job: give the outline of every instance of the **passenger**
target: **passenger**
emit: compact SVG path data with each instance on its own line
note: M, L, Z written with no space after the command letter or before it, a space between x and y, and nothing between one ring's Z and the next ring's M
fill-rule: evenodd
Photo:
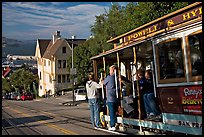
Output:
M118 84L118 86L116 90L115 76L114 71L116 70L116 66L115 65L111 65L113 66L110 66L109 71L110 74L104 79L103 83L106 87L107 97L107 101L108 109L110 117L110 127L107 129L112 131L116 130L115 126L117 125L115 125L117 122L116 112L117 110L118 100L116 96L116 92L118 92L119 88L119 81L117 82Z
M102 85L97 83L94 81L93 80L93 73L91 73L88 75L89 81L86 82L87 97L88 99L90 109L91 117L92 126L95 128L95 127L97 128L102 127L100 122L99 107L99 93L97 89L100 88L102 88Z
M126 78L125 76L121 76L121 79L118 80L121 81L122 87L122 93L123 97L126 96L130 95L131 93L132 88L131 90L132 86L131 88L131 81Z
M142 70L138 70L136 75L137 79L139 82L139 87L141 91L143 90L145 82L144 71ZM143 93L142 91L141 93Z
M154 92L153 83L152 74L150 70L147 70L145 73L145 77L146 79L144 88L145 92L143 96L144 103L147 119L148 120L152 120L157 121L161 120L161 117L160 112L157 106L155 101Z
M145 109L144 106L143 96L145 92L144 90L145 80L144 72L141 68L140 70L138 70L136 74L136 78L138 82L139 86L139 91L137 92L140 92L140 98L137 96L138 99L140 99L140 110L144 110ZM147 116L144 115L146 115L144 111L141 111L141 117L142 119ZM134 84L135 84L135 88L137 91L137 85L136 80Z

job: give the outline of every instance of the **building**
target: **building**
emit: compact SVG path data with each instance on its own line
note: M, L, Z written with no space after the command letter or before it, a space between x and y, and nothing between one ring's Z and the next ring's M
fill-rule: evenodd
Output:
M55 94L56 91L66 89L72 85L70 79L70 69L69 71L67 67L68 65L68 59L71 57L72 53L72 43L74 47L86 41L86 39L69 39L61 38L60 31L56 31L56 34L54 34L52 39L39 39L37 40L36 51L35 55L37 59L37 63L39 80L38 94L41 96L45 95L47 92L51 95Z
M2 78L5 78L10 76L13 71L12 70L10 67L5 67L7 68L2 69Z

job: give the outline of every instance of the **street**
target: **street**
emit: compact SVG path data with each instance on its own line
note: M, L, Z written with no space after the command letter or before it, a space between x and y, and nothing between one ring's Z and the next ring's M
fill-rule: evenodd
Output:
M67 101L72 99L68 99L67 96L58 97L44 98L39 99L22 101L10 100L2 100L2 135L112 135L116 133L104 132L106 131L97 130L91 127L90 117L88 103L85 101L81 103L74 106L63 105L63 102L66 102L66 97Z

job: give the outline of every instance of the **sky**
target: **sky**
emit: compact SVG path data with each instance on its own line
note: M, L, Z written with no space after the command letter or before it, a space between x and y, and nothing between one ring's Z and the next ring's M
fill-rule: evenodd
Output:
M95 20L95 16L102 14L109 10L109 9L113 3L109 2L2 2L2 36L9 38L20 40L26 40L47 39L51 39L52 35L56 33L56 31L60 31L62 38L71 38L73 34L78 38L88 39L91 34L90 27L94 24ZM125 6L128 2L118 2L121 6Z

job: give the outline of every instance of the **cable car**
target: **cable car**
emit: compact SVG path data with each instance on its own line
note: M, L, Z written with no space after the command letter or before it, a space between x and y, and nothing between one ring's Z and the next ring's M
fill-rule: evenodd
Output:
M117 122L121 129L130 126L137 128L141 131L149 129L175 133L198 135L202 135L202 55L202 2L196 2L192 4L141 26L135 29L107 41L109 43L113 43L114 46L111 50L105 51L97 55L90 58L93 63L93 68L95 76L95 80L99 79L101 75L105 78L108 74L108 68L115 63L118 67L118 78L126 77L130 82L130 87L124 95L122 91L122 82L119 83L120 88L119 97L120 102L119 104L117 116ZM135 75L140 69L144 70L149 70L152 72L153 78L154 95L156 103L161 113L161 120L159 121L146 120L141 91L138 87L137 83L135 87L134 81L137 81ZM101 110L101 118L104 125L108 126L110 120L105 103L106 93L105 87L103 88L101 96L102 95L103 106ZM127 104L127 99L131 100L131 103Z

